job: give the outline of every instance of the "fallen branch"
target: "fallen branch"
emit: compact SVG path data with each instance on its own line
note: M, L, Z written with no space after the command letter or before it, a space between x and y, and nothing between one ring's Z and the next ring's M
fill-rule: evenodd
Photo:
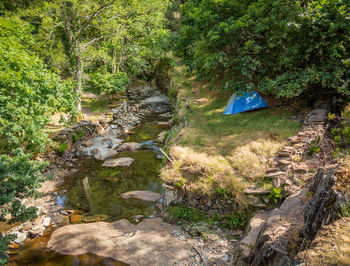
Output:
M166 158L172 163L173 162L167 154L160 148L159 149Z

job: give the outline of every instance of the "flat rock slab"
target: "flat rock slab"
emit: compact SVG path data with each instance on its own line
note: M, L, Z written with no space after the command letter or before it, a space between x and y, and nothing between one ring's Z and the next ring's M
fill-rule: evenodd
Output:
M161 94L161 95L148 98L143 101L147 104L162 104L166 103L166 104L170 102L170 101L169 97L163 94Z
M126 157L120 157L122 158L113 159L109 159L104 162L102 166L107 167L115 167L122 166L126 167L131 165L134 161L134 159Z
M158 201L161 197L162 196L158 193L153 192L149 191L131 191L121 194L120 196L125 199L130 199L130 198L143 200L146 201L154 201L152 202Z
M118 149L118 151L133 151L139 149L141 146L141 144L134 142L126 142L128 143L123 143Z
M59 253L69 255L78 255L86 253L92 253L104 257L111 257L119 261L127 263L131 265L172 265L177 264L190 256L191 244L188 242L180 240L174 237L172 233L177 227L163 222L162 218L156 218L152 219L147 219L135 226L125 219L110 223L101 222L85 224L70 225L59 228L54 231L48 244L48 247Z

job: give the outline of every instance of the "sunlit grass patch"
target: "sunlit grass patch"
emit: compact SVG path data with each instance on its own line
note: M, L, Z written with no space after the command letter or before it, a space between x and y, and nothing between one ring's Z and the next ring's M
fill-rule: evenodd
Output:
M234 168L238 171L240 175L250 180L254 180L258 177L263 177L268 167L268 159L275 155L286 143L285 141L279 141L268 139L258 139L247 144L243 146L240 146L234 149L228 157L228 159L232 164Z
M82 106L84 109L88 109L92 111L94 113L102 113L108 110L108 107L110 103L111 105L111 100L106 98L106 99L101 98L85 99L83 97L82 102Z
M173 163L162 169L161 176L166 182L174 184L182 188L185 188L193 193L197 194L214 195L218 189L223 189L227 195L234 198L238 204L243 204L243 189L245 185L235 174L235 172L232 166L227 159L219 155L215 156L211 156L206 153L199 153L188 147L173 146L170 151L170 155L173 159Z
M287 144L287 139L297 133L302 124L289 118L290 114L288 107L263 109L231 115L222 115L230 97L230 93L214 90L209 90L204 82L199 82L182 74L177 76L179 92L178 97L178 117L185 117L186 121L184 128L178 127L171 136L168 144L173 145L169 153L175 160L162 171L162 178L168 182L182 186L194 193L212 194L216 191L224 191L230 193L239 201L243 202L242 187L253 184L264 186L264 176L268 166L268 160L272 157ZM185 109L184 98L188 101Z

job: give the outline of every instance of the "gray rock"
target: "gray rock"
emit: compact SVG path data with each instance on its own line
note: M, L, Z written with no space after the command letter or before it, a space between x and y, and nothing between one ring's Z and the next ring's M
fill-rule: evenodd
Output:
M99 149L95 151L94 158L97 160L99 160L103 161L112 157L116 156L118 153L118 151L114 150L106 150L102 151Z
M147 104L168 104L170 101L169 97L163 94L161 94L161 95L148 98L144 100L144 103Z
M133 151L139 149L141 146L141 144L134 142L126 142L128 143L124 143L116 150L121 151Z
M130 265L177 265L189 257L191 248L191 243L177 239L173 234L177 227L163 222L162 218L155 218L153 219L146 219L137 225L133 225L128 221L124 219L111 223L102 222L83 224L78 224L61 227L54 231L48 243L48 247L56 252L63 254L76 255L87 253L92 253L104 257L110 257Z
M143 200L146 201L154 201L152 202L158 201L161 197L162 196L158 193L153 192L149 191L131 191L121 194L120 196L125 199L130 199L130 198Z
M102 166L107 167L116 167L121 166L126 167L131 165L134 161L134 159L126 157L122 157L120 158L114 159L110 159L105 161Z
M270 193L270 191L268 190L259 189L251 188L246 188L248 189L244 189L244 193L246 194L253 195L269 195Z
M337 167L327 171L321 168L318 169L309 190L315 193L311 200L309 200L305 207L304 214L304 226L300 233L301 236L304 237L300 250L305 249L308 243L315 238L318 231L322 225L327 225L339 219L339 214L342 210L342 206L347 206L348 203L344 195L340 192L336 190L336 179L334 172Z
M177 204L182 202L183 198L183 192L180 190L174 187L169 186L165 184L163 184L163 186L165 189L165 193L163 197L163 207L165 208L172 205Z
M27 237L26 233L22 232L14 232L15 236L16 234L16 239L13 241L18 244L19 244L25 241Z
M48 227L49 226L51 222L51 218L49 217L45 217L42 222L43 226Z
M302 224L303 218L303 200L306 194L306 188L304 190L297 192L286 199L279 208L272 211L257 239L255 247L250 256L249 261L249 265L291 265L291 258L289 254L290 240L289 236Z

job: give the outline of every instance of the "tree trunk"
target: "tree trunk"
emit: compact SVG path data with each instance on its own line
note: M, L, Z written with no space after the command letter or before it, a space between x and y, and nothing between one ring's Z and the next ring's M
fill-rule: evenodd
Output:
M78 121L80 121L85 118L84 117L81 106L81 100L83 72L83 66L82 61L80 48L78 44L74 47L73 51L75 60L74 69L74 78L76 82L76 87L75 85L74 91L78 98L77 103L77 112L78 118L77 116Z
M116 72L116 47L113 47L112 54L112 74L115 74Z

